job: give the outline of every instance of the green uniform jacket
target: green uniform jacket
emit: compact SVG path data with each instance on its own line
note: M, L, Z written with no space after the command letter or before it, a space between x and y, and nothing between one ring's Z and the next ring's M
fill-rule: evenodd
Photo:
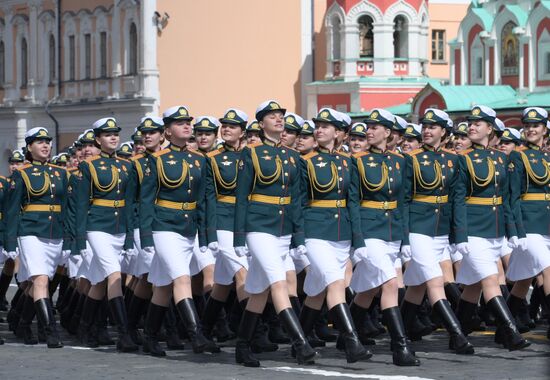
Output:
M389 151L383 152L373 147L368 152L358 153L353 156L354 168L357 172L359 184L361 227L364 239L378 239L390 242L403 240L405 228L404 208L403 178L405 171L405 160L402 155ZM387 209L361 206L363 201L388 202L397 202L397 208Z
M361 229L361 221L359 211L359 183L357 171L353 170L352 160L348 154L337 152L332 153L322 148L318 149L302 157L301 164L302 190L302 198L305 238L319 239L333 241L351 241L354 248L365 247L364 241ZM319 201L335 201L346 202L345 207L316 207L315 202Z
M459 179L459 157L453 152L442 148L435 150L429 146L424 146L405 155L404 198L405 221L406 229L403 244L408 245L408 233L416 233L432 237L449 235L452 243L461 243L467 241L466 226L466 218L463 212L464 208L464 189L458 190L456 186ZM436 199L442 199L447 196L447 202L437 203ZM430 197L431 201L421 198L426 196Z
M461 209L462 214L466 217L467 235L484 238L496 238L517 236L515 221L510 206L509 176L508 171L509 167L508 158L504 153L492 148L488 149L474 144L473 148L461 152L460 159L460 177L456 187L458 192L466 196L466 207ZM473 200L469 197L476 197L488 200L501 197L502 201L501 205L491 204L484 205L476 204L467 204Z
M205 211L206 205L205 196L206 158L200 153L192 150L184 149L171 145L166 149L155 153L150 156L150 166L145 169L140 194L140 207L139 211L141 246L145 248L154 246L152 231L167 231L174 232L189 238L194 238L198 232L200 246L207 246L206 229ZM196 202L196 207L192 209L177 209L162 207L155 203L159 200L188 204Z
M234 247L245 246L246 232L261 232L270 234L278 237L293 234L292 239L296 245L304 245L303 227L300 223L301 217L299 162L295 159L289 148L279 146L266 139L264 143L258 143L245 147L241 153L241 157L237 179L234 231ZM249 196L255 195L273 197L272 199L290 197L290 204L268 203L249 200Z
M9 183L8 179L4 176L0 176L0 247L4 247L4 243L5 219L5 206L8 195Z
M509 174L510 176L510 202L517 228L519 238L525 237L527 233L546 235L550 235L550 158L548 153L541 151L539 147L530 144L526 147L522 147L510 154ZM544 200L522 200L523 194L538 194L538 198L543 196Z
M235 218L235 193L236 189L239 160L241 152L224 145L208 154L208 168L206 180L207 208L207 218L209 227L219 230L233 231Z
M67 235L65 220L67 197L68 176L66 169L47 163L33 163L25 165L12 174L8 202L6 206L6 220L8 220L5 231L5 248L8 252L16 250L18 236L33 236L50 239L61 239ZM26 205L44 207L53 206L60 207L60 212L49 211L24 211Z
M81 178L81 174L77 167L68 170L69 174L67 193L68 195L67 202L66 223L69 235L64 241L63 245L63 249L66 250L70 249L72 255L77 255L81 253L76 246L76 208L78 189L78 185Z
M76 210L77 219L76 232L77 250L86 249L86 231L97 231L112 234L126 234L124 249L133 249L132 210L128 210L126 206L114 207L93 204L93 200L97 199L108 202L124 201L126 205L132 203L128 198L127 188L129 184L129 175L131 168L131 162L116 156L101 152L101 154L80 163L81 180L78 187Z

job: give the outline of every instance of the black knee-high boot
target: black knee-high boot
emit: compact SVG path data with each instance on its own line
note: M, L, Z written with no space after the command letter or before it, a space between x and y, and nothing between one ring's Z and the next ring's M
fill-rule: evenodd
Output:
M355 326L360 340L363 345L375 345L376 343L374 339L372 339L372 335L379 336L379 331L374 326L370 327L371 323L369 314L368 310L358 305L353 301L350 306L350 310L353 320ZM365 321L368 319L368 322Z
M60 314L60 319L66 308L67 308L72 296L76 289L72 286L68 286L64 293L62 297L58 298L58 302L56 304L56 308Z
M12 275L9 275L2 271L0 275L0 311L7 311L8 309L8 302L6 299L6 294L10 284L13 277Z
M61 326L67 330L69 330L71 321L74 314L77 308L80 298L80 294L76 287L73 291L71 296L67 303L66 307L61 311L60 316L60 322Z
M343 303L335 306L330 310L330 312L338 327L341 336L344 341L347 363L353 363L361 360L371 358L372 353L366 349L361 343L357 334L349 308L347 304Z
M97 315L94 322L98 345L105 346L114 345L115 343L111 338L108 331L108 325L109 311L108 302L106 298L104 298L99 306L98 310Z
M138 350L138 346L133 342L128 333L128 323L126 310L124 302L124 298L121 296L109 300L109 304L113 318L117 327L118 334L117 349L120 352L132 352Z
M78 329L78 333L77 335L81 343L86 346L91 348L95 348L99 346L97 336L97 332L94 325L95 321L98 316L98 311L101 306L102 300L96 300L90 297L86 297L83 306L82 311L82 315Z
M134 293L129 303L128 314L128 332L132 340L136 345L140 345L144 342L140 332L138 328L138 324L143 314L147 312L147 309L149 304L149 300L137 296Z
M259 320L260 320L261 314L255 313L244 309L239 327L237 333L237 337L235 353L235 359L237 364L242 364L246 367L260 367L260 362L253 356L250 345Z
M463 333L467 336L474 331L475 324L473 319L475 315L477 307L477 304L466 301L461 298L457 306L456 313L457 317L462 328Z
M205 307L206 299L204 295L193 295L193 302L194 302L198 317L201 318L203 317Z
M380 322L380 298L375 296L368 310L369 310L369 316L372 323L378 330L380 334L382 334L386 333L386 331L384 327Z
M298 364L312 364L317 354L309 344L299 322L298 318L291 307L281 311L278 316L282 324L283 324L291 339L291 343L295 353Z
M214 330L216 338L218 342L225 342L232 339L236 337L235 333L229 327L227 315L225 307L223 307L219 312L216 319L215 326Z
M186 298L178 302L176 306L180 316L182 319L188 336L192 344L193 350L195 353L210 352L216 353L220 352L220 348L212 341L206 338L202 332L202 328L200 322L193 300L190 298Z
M53 308L52 303L50 298L43 298L38 300L34 303L38 320L42 325L44 329L46 336L46 342L48 348L59 348L63 347L63 343L61 341L57 330L55 318L53 312Z
M410 302L404 300L401 306L401 312L407 335L411 341L417 341L421 340L423 336L429 335L433 331L430 327L423 325L417 317L417 313L420 306Z
M171 300L168 309L165 313L163 322L166 334L166 340L167 348L173 350L181 350L185 348L184 343L180 340L177 327L177 318L176 316L177 312L173 300Z
M50 299L53 299L53 296L55 293L63 276L62 274L56 272L51 280L48 285L49 295Z
M391 347L394 364L400 366L416 366L420 365L420 361L415 356L412 350L408 346L403 322L399 307L394 307L382 310L383 315L383 319L388 329L391 339Z
M27 295L23 295L20 300L24 302L23 303L20 318L15 331L16 336L23 339L24 343L28 345L33 345L38 344L38 341L33 334L31 326L36 312L33 298Z
M497 296L488 301L487 303L496 319L498 325L497 330L499 329L503 331L504 339L504 347L511 351L522 349L529 346L531 344L523 338L519 332L514 322L514 319L508 308L504 299L502 296Z
M321 310L317 310L310 308L304 304L301 308L299 316L300 323L309 343L313 348L320 347L325 347L326 345L325 341L321 340L315 333L314 327L316 322L320 315Z
M18 292L21 291L18 298L16 303L11 306L9 313L8 311L7 317L8 327L10 331L15 332L19 323L27 295L20 289L18 289Z
M162 348L159 343L157 336L162 324L168 308L152 303L150 303L147 311L144 329L145 338L143 341L143 352L155 356L161 357L166 356L166 352Z
M20 297L23 293L23 289L22 288L18 286L17 290L13 298L11 299L10 304L10 308L14 308L17 304L18 301Z
M72 334L77 334L83 308L85 302L87 297L85 294L79 294L79 297L76 309L75 309L74 313L71 318L67 331Z
M544 300L546 304L548 307L549 309L550 307L550 294L546 295L545 294L545 298ZM550 327L549 325L547 332L547 338L550 339Z
M461 292L459 287L456 283L453 282L445 284L444 289L446 297L450 303L453 311L456 311L460 300L461 294Z
M517 297L513 294L509 294L507 301L507 305L509 309L511 314L514 318L517 328L520 333L525 333L530 331L529 325L525 324L520 315L522 310L523 306L524 299Z
M67 290L72 287L70 287L70 278L66 275L62 275L61 281L60 281L59 285L59 289L57 301L55 307L57 310L61 310L62 304L65 299L65 297Z
M315 332L318 337L322 340L326 342L333 342L337 340L338 334L328 328L328 310L325 302L321 309L320 315L315 324Z
M277 315L273 304L268 302L265 307L262 317L263 317L263 321L267 324L269 331L268 335L271 342L279 344L285 344L291 342L289 337L282 328L281 323Z
M239 301L237 297L235 297L233 304L230 311L229 322L230 329L236 332L238 331L242 319L242 315L247 305L248 299L242 300L244 301Z
M214 327L215 327L220 311L224 308L225 302L217 300L210 296L206 302L203 315L201 320L204 334L208 338L212 339Z
M440 299L432 306L441 319L446 329L450 335L449 345L449 349L453 350L458 354L470 355L474 353L474 348L468 341L466 337L463 333L459 322L451 307L449 301L445 299Z

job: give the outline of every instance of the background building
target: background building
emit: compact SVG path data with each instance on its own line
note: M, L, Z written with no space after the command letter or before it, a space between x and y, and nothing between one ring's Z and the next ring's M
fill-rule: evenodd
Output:
M57 136L58 148L69 146L79 133L100 117L115 116L122 127L122 138L127 140L143 114L159 114L164 109L177 104L187 104L194 115L209 114L219 116L229 107L239 107L252 116L258 103L273 97L290 110L311 118L320 106L327 105L353 112L365 111L374 104L381 106L403 103L414 96L427 82L427 75L439 78L448 78L450 57L446 41L455 37L459 22L467 10L467 1L453 0L367 1L361 0L10 0L1 0L0 6L0 171L4 171L6 159L11 149L22 146L26 130L36 126L44 126ZM393 44L395 34L400 44Z

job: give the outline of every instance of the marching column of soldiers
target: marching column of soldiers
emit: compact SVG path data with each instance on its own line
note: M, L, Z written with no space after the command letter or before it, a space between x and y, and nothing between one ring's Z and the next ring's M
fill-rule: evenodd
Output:
M196 354L217 352L234 340L236 362L249 367L261 366L256 354L277 351L280 344L291 344L291 354L299 364L312 364L327 342L334 342L349 363L368 360L378 339L388 333L395 366L421 365L410 345L442 327L449 334L448 349L462 356L476 353L467 335L495 326L494 343L513 352L531 344L521 335L540 324L550 315L550 127L547 110L531 106L522 112L523 129L506 128L493 109L479 104L456 127L446 111L427 108L416 125L383 109L373 109L364 121L354 123L346 113L323 107L312 121L289 112L272 99L258 106L254 120L237 108L228 109L220 119L210 116L192 117L185 106L172 107L159 116L143 116L129 142L120 143L120 127L113 116L99 119L65 152L51 158L52 138L46 128L33 128L25 134L26 146L9 157L9 176L0 177L0 221L3 270L0 277L0 309L7 311L8 328L26 345L45 342L50 349L62 347L59 324L88 348L114 344L119 352L141 351L152 356L166 356L166 350L184 349L187 340ZM8 304L5 293L14 278L18 289ZM116 326L117 339L113 340L108 325Z

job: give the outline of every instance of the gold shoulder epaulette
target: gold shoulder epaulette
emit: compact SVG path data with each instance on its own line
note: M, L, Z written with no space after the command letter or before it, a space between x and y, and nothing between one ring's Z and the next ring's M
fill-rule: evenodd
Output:
M188 147L187 152L204 157L205 157L205 154L197 150L191 149L190 150Z
M131 161L135 161L140 159L141 158L145 156L143 154L139 154L137 155L136 155L130 158Z
M257 143L249 144L246 146L250 148L255 148L255 147L263 145L263 143L261 142L255 142Z
M420 148L418 149L416 149L408 153L407 154L411 156L414 156L418 154L423 152L424 150Z
M403 158L404 156L401 154L397 152L393 151L387 151L390 153L396 156Z
M208 157L213 157L221 153L222 152L222 148L219 148L215 150L208 153L207 154Z
M49 166L60 169L67 170L65 167L60 166L49 163L48 164Z
M466 155L472 151L474 150L470 148L471 149L469 149L464 150L458 153L461 155Z
M519 146L514 149L519 152L524 151L528 149L527 147L522 145L523 146Z
M120 157L117 157L118 159L124 162L130 163L131 161L128 159Z
M168 149L164 149L157 152L153 153L153 156L158 157L167 153L170 152L170 149L166 148Z
M301 157L305 160L307 160L319 154L317 153L319 152L313 151Z
M348 159L351 155L350 154L346 152L341 151L336 153L337 154L338 154L344 157L348 157Z
M91 157L87 159L86 158L86 162L90 162L95 161L95 160L100 158L102 156L98 155L96 155Z
M358 153L354 153L352 156L356 158L359 158L369 154L371 152L356 152Z
M32 167L32 165L33 164L29 163L24 165L21 167L17 169L20 171L22 171L30 167Z

